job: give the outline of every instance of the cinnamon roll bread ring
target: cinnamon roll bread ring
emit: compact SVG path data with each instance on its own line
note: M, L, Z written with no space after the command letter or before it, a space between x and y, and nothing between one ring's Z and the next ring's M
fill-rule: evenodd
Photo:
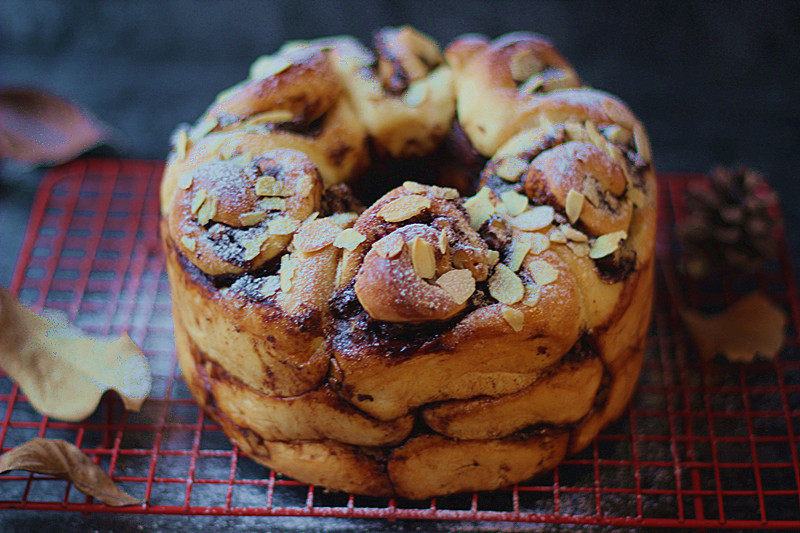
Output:
M162 186L162 235L173 298L177 356L188 387L213 420L254 460L305 482L357 493L422 498L470 490L487 490L526 480L586 446L603 427L618 417L633 394L645 347L653 289L656 189L650 148L643 127L620 101L599 91L579 87L574 70L547 41L533 34L511 34L491 42L475 35L461 38L442 55L435 43L409 27L378 32L372 51L344 37L290 43L254 64L250 79L221 95L194 128L177 132ZM360 185L374 191L384 168L394 187L364 211L342 182L356 179L373 163ZM459 166L479 192L463 198L455 189L419 183Z

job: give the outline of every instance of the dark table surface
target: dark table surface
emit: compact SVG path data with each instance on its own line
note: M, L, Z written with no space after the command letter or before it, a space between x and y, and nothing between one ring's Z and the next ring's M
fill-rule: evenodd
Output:
M764 172L781 197L795 260L800 249L800 180L795 176L800 158L800 6L797 2L658 2L636 3L438 1L434 2L275 2L99 1L66 2L6 0L0 3L0 85L35 86L60 94L89 109L115 129L115 139L100 154L132 158L163 159L168 151L168 134L178 122L193 121L221 90L244 78L252 60L288 40L346 33L369 41L372 30L383 25L411 24L445 44L465 32L481 32L493 37L515 29L533 30L549 36L589 85L619 95L638 114L650 132L656 165L659 170L705 172L715 165L745 164ZM6 163L0 175L0 284L8 286L41 171L23 172ZM2 518L3 529L26 530L58 525L68 529L204 528L213 523L147 517L80 517L6 512ZM308 522L220 520L221 527L301 527ZM328 530L353 527L352 523L339 522Z

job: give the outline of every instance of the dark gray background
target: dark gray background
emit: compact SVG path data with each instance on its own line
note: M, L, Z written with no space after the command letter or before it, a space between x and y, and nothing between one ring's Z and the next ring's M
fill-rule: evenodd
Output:
M411 24L445 44L463 32L483 32L493 37L518 28L546 34L575 65L585 83L619 95L640 116L650 132L657 169L673 171L707 171L714 165L743 163L765 172L781 196L795 258L800 247L800 182L797 178L800 142L800 2L658 2L636 3L439 1L425 2L269 2L105 1L59 2L7 0L0 2L0 84L38 86L74 100L116 128L113 155L125 157L161 159L167 154L169 133L178 122L194 120L220 91L245 77L253 58L273 51L285 40L348 33L368 41L372 30L382 25ZM6 167L0 180L0 285L8 285L40 172L20 173ZM65 526L81 529L87 524L74 515ZM34 517L18 518L11 527L26 528ZM98 524L101 529L114 526L114 519ZM126 519L116 524L124 528L136 523Z

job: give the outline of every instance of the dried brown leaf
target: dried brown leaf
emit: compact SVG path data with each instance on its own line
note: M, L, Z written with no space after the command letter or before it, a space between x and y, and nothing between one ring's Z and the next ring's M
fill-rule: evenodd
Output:
M67 421L82 421L95 410L105 390L114 389L120 396L126 409L138 411L150 391L151 375L143 352L125 335L112 342L90 338L69 324L62 313L52 313L47 316L40 316L16 302L6 290L0 288L0 365L18 385L36 410L48 416Z
M110 129L92 115L60 97L39 90L19 88L0 89L0 157L20 160L36 165L54 165L71 159L91 148L110 136Z
M30 441L14 448L0 456L0 474L12 470L22 470L47 475L52 475L72 482L78 490L111 506L124 506L140 504L144 502L122 491L105 472L76 446L63 440L57 439L34 438Z
M782 347L787 319L786 313L758 291L741 299L717 315L708 316L693 310L685 309L680 312L682 317L702 359L710 359L720 353L732 362L751 362L757 355L772 360Z

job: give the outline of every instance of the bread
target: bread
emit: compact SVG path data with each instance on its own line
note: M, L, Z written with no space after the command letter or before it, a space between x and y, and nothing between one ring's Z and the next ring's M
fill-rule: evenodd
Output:
M419 499L463 491L488 490L527 480L587 446L603 427L621 415L633 392L641 367L653 295L656 183L646 131L624 104L608 94L582 87L575 71L545 38L521 32L490 41L479 36L462 36L442 53L431 39L406 26L377 32L374 51L345 36L290 44L254 63L249 79L220 95L194 127L178 129L162 183L162 235L172 294L177 356L185 381L196 399L239 447L253 459L301 481L354 493ZM364 210L345 182L366 198L377 189L383 194Z

